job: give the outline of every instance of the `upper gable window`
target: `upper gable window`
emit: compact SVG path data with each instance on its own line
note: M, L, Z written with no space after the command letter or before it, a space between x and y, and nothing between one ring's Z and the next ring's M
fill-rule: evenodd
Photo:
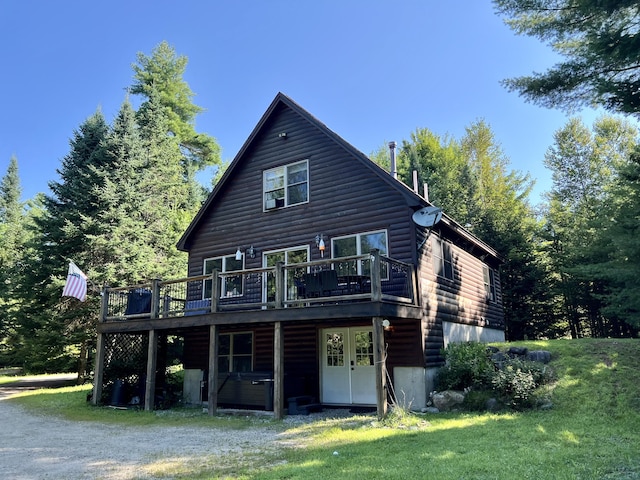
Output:
M302 161L264 171L263 176L263 187L264 209L267 210L291 206L308 202L308 186L309 182L308 167L308 160Z

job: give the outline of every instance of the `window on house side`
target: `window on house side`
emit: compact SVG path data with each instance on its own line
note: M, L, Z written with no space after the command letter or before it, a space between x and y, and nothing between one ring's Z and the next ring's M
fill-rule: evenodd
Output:
M241 333L220 334L218 337L218 367L220 373L237 372L250 372L253 368L253 332L243 332Z
M205 275L210 275L216 268L221 272L230 272L242 270L244 267L244 257L240 260L236 260L233 254L228 256L205 259L203 271ZM221 297L237 297L243 295L243 280L242 275L236 275L232 276L220 276L221 288ZM203 281L203 299L211 298L212 280L208 279Z
M308 160L302 161L268 170L263 173L263 187L264 209L267 210L291 206L308 202L308 186L309 182L308 169Z
M444 241L437 237L433 236L432 239L432 253L434 273L439 276L450 280L454 280L454 275L452 257L452 251L451 246L448 242Z
M493 269L483 264L483 269L484 285L486 297L489 301L494 302L496 301L495 273Z

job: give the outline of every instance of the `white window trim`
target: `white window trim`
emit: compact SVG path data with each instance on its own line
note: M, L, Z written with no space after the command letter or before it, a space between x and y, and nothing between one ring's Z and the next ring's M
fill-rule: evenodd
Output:
M307 261L311 260L310 254L311 254L309 245L302 245L278 249L266 251L263 252L262 258L262 262L263 268L267 268L267 264L266 260L268 255L276 254L281 253L285 253L286 258L289 252L301 251L305 250L307 257ZM267 273L265 272L263 276L262 302L267 302L267 292L266 288L267 284ZM289 261L285 261L285 265L290 265ZM285 282L287 281L285 275ZM309 270L307 267L307 271Z
M305 159L276 167L263 171L263 190L262 194L263 204L263 211L275 210L309 203L310 190L309 185L309 163L308 159ZM291 187L288 183L288 174L289 168L301 164L305 164L306 168L306 178L305 182L300 182L297 184L306 183L307 187L306 201L291 204L289 200L289 192L288 187ZM266 182L267 174L279 169L283 169L284 171L283 187L284 193L284 203L281 207L276 206L271 208L267 208L267 204L266 197L267 193L274 190L267 191L266 186Z
M335 250L334 245L334 241L349 238L356 238L356 255L363 255L371 253L369 252L361 252L361 242L360 240L361 236L383 233L385 237L385 241L387 252L385 253L380 252L382 256L389 257L389 242L387 229L380 229L371 231L361 232L338 236L331 238L331 259L337 259L341 258L334 255ZM362 275L363 270L362 265L362 261L358 259L356 269L358 275ZM386 275L382 278L386 280Z
M226 255L214 257L205 258L203 261L203 268L202 273L206 272L207 262L218 260L222 260L222 271L219 273L228 273L236 271L234 270L226 270L226 258L235 258L235 254L230 255ZM244 275L242 278L242 293L238 294L231 294L231 295L226 292L226 276L220 276L221 284L221 298L238 298L244 296L245 285L244 284ZM210 280L205 279L203 282L203 286L202 291L203 299L205 299L206 282ZM245 256L242 252L242 266L241 270L244 270L245 266Z

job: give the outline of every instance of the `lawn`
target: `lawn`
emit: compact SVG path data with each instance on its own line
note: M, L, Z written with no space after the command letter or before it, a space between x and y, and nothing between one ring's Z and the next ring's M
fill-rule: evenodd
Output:
M550 350L557 380L548 390L554 406L550 409L522 412L425 414L397 415L378 423L374 416L358 416L346 419L329 419L291 427L274 421L285 435L295 439L292 447L239 461L217 462L212 458L203 470L166 472L166 478L213 479L350 479L354 480L439 478L444 479L537 479L640 479L640 344L638 340L583 339L528 342L517 342L518 346ZM120 412L85 405L86 387L74 387L53 395L27 395L10 400L71 419L145 424L186 423L209 424L213 430L221 425L242 428L253 420L245 418L210 418L200 412L177 411L162 415L146 412Z

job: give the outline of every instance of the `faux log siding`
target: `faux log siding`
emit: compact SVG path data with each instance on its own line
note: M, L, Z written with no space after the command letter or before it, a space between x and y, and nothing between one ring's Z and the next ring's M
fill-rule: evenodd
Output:
M311 395L319 399L319 372L317 327L313 325L286 324L284 328L285 390L285 398L300 395ZM232 329L221 327L220 334L235 332L243 332L252 331L254 335L254 349L253 370L261 372L273 372L273 341L274 329L273 325L259 325L249 328L242 328ZM186 331L184 336L186 348L184 354L184 364L185 368L208 370L208 344L209 340L208 329Z
M200 369L204 370L208 369L209 332L208 326L207 328L196 328L185 331L183 335L185 348L183 354L183 364L185 369Z
M387 371L391 373L395 367L404 366L419 366L423 364L422 354L420 322L415 320L395 319L390 319L391 325L391 330L385 331L384 336L385 342L387 346Z
M436 276L433 269L431 241L427 241L421 252L420 261L420 277L423 305L428 307L429 317L432 321L447 321L472 325L504 328L504 318L501 303L501 290L499 276L496 271L495 277L497 302L487 302L484 288L483 262L479 259L452 243L452 252L454 271L454 281L449 280ZM441 235L434 231L431 235Z
M325 256L331 256L331 237L382 229L388 230L389 254L396 259L412 262L411 228L411 210L400 193L386 184L322 132L292 111L282 106L264 127L263 134L254 140L252 148L248 150L217 196L214 204L190 238L189 253L189 275L202 274L203 259L223 255L233 255L238 247L244 249L253 244L257 252L256 259L245 259L247 269L261 266L263 251L309 245L312 260L320 258L314 239L320 232L327 237ZM309 160L309 203L271 211L263 212L262 182L264 170L305 159ZM278 138L279 132L287 132L287 139Z

